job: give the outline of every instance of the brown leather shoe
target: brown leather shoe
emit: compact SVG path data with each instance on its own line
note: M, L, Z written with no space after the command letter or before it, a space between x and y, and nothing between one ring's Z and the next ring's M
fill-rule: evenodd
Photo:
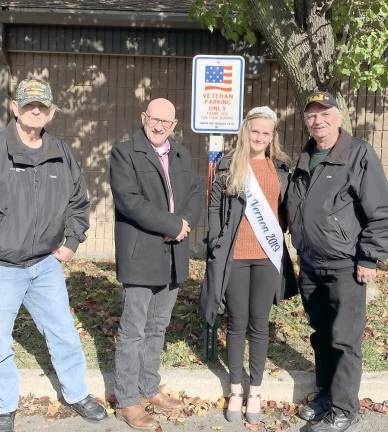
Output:
M177 399L170 397L167 395L163 393L158 393L158 394L150 398L146 399L147 401L148 402L152 404L156 410L156 411L160 410L165 412L182 410L185 406L182 400Z
M117 408L115 414L117 419L121 420L125 422L134 429L142 431L153 431L159 427L159 423L150 415L145 411L144 407L138 404L138 405L129 406L125 408Z

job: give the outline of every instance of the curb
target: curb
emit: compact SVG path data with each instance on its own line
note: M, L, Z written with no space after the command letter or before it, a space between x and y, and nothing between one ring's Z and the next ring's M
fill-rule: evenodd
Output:
M225 370L217 369L176 369L162 369L160 373L162 378L161 383L166 384L168 391L184 391L188 396L217 401L220 397L229 393L229 381L228 374ZM272 375L265 372L262 383L261 392L263 399L290 402L297 402L302 400L307 394L316 391L314 373L299 371L287 371L281 370ZM31 393L36 397L47 396L54 400L60 397L60 387L55 373L46 374L42 369L20 369L19 373L20 381L20 396L26 396ZM361 385L359 395L360 399L369 398L376 402L388 401L388 372L374 373L367 372L362 375ZM89 392L95 396L104 399L113 393L113 372L94 369L86 371L86 382Z

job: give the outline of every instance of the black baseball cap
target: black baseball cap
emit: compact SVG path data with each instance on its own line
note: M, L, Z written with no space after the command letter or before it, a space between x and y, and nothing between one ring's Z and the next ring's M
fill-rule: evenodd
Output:
M322 91L317 91L313 93L306 99L304 110L304 113L310 104L311 105L312 103L316 103L327 108L335 107L335 108L339 109L337 102L333 95L328 92Z

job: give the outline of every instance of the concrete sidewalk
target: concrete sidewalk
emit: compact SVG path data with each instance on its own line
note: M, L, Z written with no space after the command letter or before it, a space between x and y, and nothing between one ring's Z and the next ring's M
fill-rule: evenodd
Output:
M166 384L169 391L184 391L189 396L215 401L223 395L227 395L229 386L228 375L226 370L202 368L194 369L175 368L161 370L162 384ZM300 401L309 393L315 391L315 378L313 373L298 371L282 371L272 375L265 372L261 392L263 399L279 401L296 402ZM20 374L20 393L22 397L31 393L36 397L47 396L54 400L60 395L58 382L55 374L46 375L41 369L21 369ZM388 372L380 373L363 373L359 396L360 399L369 398L376 402L381 402L388 399ZM89 392L99 398L104 399L113 393L113 376L112 371L88 370L86 378Z
M134 432L125 423L118 421L112 416L106 421L100 424L91 424L86 422L78 416L53 421L41 416L26 416L28 417L16 416L16 430L19 432L124 432ZM211 409L207 416L201 417L194 415L185 419L184 424L176 424L172 421L161 419L162 427L163 432L212 432L216 431L229 432L248 432L242 423L230 423L226 421L221 410ZM367 412L362 418L362 432L388 432L388 415ZM286 432L306 432L305 422L299 420L296 424L292 424ZM269 423L273 422L263 415L263 421L269 420ZM265 432L262 427L259 432ZM289 420L286 416L285 421Z

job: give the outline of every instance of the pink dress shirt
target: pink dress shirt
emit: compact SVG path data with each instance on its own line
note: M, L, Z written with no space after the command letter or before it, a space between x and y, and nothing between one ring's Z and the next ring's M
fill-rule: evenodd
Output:
M163 146L159 147L153 147L155 151L159 158L159 160L163 169L164 174L167 185L169 197L169 211L174 214L174 201L173 194L169 172L169 159L168 154L170 151L170 142L167 140Z

